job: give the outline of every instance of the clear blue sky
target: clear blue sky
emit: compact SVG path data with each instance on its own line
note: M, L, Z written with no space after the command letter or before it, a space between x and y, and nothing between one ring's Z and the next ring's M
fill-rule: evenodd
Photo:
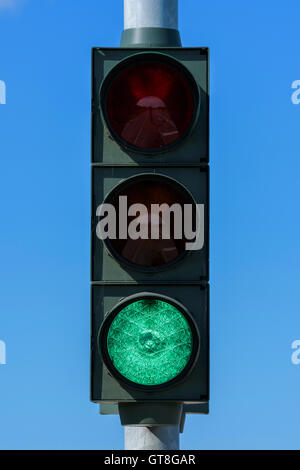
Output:
M89 271L90 183L90 56L92 46L118 46L123 24L122 1L80 0L0 0L0 78L7 84L7 105L0 105L0 209L1 213L0 250L0 338L7 344L7 366L0 366L0 448L7 449L116 449L123 447L123 432L117 417L99 417L97 406L89 402ZM291 103L291 83L300 78L299 43L300 2L180 0L180 29L184 46L210 46L211 53L211 412L209 416L188 417L181 447L188 449L299 449L300 394L300 367L291 363L291 343L300 337L300 222L299 218L300 168L300 107Z

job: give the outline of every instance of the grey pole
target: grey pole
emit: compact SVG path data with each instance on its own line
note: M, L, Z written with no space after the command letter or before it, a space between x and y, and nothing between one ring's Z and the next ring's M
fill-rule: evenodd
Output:
M128 425L125 429L125 450L179 450L179 427L175 426L157 426L149 427L135 426L129 427Z
M178 0L124 0L124 29L149 27L154 28L159 28L178 29Z
M124 29L121 40L121 47L181 47L181 41L178 29L178 0L124 0Z
M181 45L180 36L178 30L178 0L124 0L124 30L121 45L137 45L147 47L151 45ZM179 450L179 426L125 426L125 450Z

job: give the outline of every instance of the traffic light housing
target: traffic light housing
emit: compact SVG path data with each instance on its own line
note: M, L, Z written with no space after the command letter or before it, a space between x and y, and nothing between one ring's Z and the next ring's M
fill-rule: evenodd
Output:
M144 417L134 418L133 406L144 414L146 407L173 406L208 406L209 394L209 122L208 52L206 48L127 48L94 48L92 55L92 164L91 291L91 400L104 406L119 406L122 424L140 424ZM185 210L191 208L191 229L195 233L199 207L201 234L196 248L186 249L196 242L185 231ZM174 209L167 220L166 213L159 210L164 204ZM174 222L174 228L164 233L166 222ZM108 225L108 214L116 225L111 231ZM129 238L129 230L133 227L134 237ZM164 416L160 424L169 424Z

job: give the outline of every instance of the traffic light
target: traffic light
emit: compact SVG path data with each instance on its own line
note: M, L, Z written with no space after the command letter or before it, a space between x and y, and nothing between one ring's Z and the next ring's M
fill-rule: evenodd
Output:
M92 54L92 212L91 237L91 400L102 405L104 413L115 412L117 406L123 424L178 424L184 405L187 412L208 411L209 391L209 119L208 49L204 48L94 48Z

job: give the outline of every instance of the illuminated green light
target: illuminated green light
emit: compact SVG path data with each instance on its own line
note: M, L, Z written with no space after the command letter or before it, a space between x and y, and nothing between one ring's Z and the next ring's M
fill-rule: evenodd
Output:
M191 357L193 345L193 334L188 321L181 311L167 302L154 299L146 299L131 303L119 312L110 325L107 336L107 346L109 357L117 371L128 380L140 385L153 386L166 383L177 377L185 368Z

